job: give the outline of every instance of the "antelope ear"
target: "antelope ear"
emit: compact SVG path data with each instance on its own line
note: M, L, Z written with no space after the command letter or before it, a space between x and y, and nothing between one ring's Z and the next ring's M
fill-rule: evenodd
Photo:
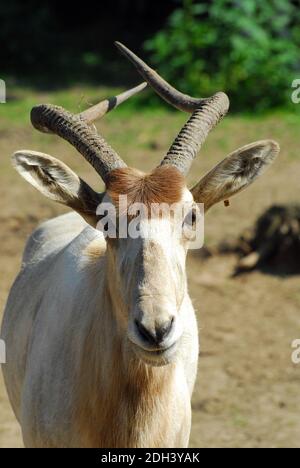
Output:
M198 203L204 203L205 211L218 202L229 199L232 196L248 187L252 183L263 173L274 160L280 151L279 145L275 141L269 140L263 140L245 146L233 152L217 165L209 172L191 189L194 199Z
M68 206L77 212L91 225L95 227L97 223L97 217L96 212L98 205L102 202L103 195L96 192L80 178L65 164L49 155L33 151L23 150L15 153L12 158L13 165L20 175L44 195L54 201Z

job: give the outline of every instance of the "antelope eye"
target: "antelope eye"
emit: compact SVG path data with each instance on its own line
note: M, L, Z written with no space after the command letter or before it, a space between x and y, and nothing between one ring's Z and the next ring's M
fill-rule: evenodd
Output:
M191 227L194 228L196 224L197 218L197 216L196 209L194 208L190 210L190 211L186 216L184 220L183 225L186 225Z

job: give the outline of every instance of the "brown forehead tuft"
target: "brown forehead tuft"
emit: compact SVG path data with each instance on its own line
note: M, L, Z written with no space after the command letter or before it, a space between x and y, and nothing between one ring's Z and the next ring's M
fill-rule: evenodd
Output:
M182 197L185 184L185 180L182 174L174 167L165 165L154 169L151 173L147 174L132 168L125 168L117 169L111 172L106 187L107 191L113 202L117 204L120 195L127 195L129 204L136 203L142 203L148 206L153 203L163 203L172 204L180 201Z

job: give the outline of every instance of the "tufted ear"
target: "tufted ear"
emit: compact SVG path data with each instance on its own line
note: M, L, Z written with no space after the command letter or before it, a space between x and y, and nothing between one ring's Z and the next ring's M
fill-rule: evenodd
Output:
M279 145L275 141L269 140L262 140L245 146L233 152L217 165L209 172L191 189L194 199L198 203L204 203L206 212L212 206L218 202L229 199L232 196L248 187L252 183L263 173L274 160L280 151Z
M102 201L103 195L96 192L86 183L73 172L70 168L60 161L46 154L27 150L23 150L15 153L12 158L12 163L21 176L26 180L44 195L54 201L68 206L77 212L91 225L95 227L97 223L96 211L98 206Z

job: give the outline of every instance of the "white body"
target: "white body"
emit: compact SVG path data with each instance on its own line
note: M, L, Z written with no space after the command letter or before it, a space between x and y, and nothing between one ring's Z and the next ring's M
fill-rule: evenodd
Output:
M71 213L44 223L31 237L25 250L22 269L11 291L5 313L1 336L7 344L7 364L2 368L10 400L16 416L21 425L25 446L31 447L185 447L188 443L191 423L191 408L190 401L196 375L198 354L197 326L194 312L189 296L185 290L180 312L183 324L183 333L176 359L166 366L160 367L148 366L136 356L128 345L128 337L119 330L116 320L118 313L107 289L108 275L107 271L106 244L102 234L86 224L78 214ZM98 252L97 261L91 261L89 245Z

